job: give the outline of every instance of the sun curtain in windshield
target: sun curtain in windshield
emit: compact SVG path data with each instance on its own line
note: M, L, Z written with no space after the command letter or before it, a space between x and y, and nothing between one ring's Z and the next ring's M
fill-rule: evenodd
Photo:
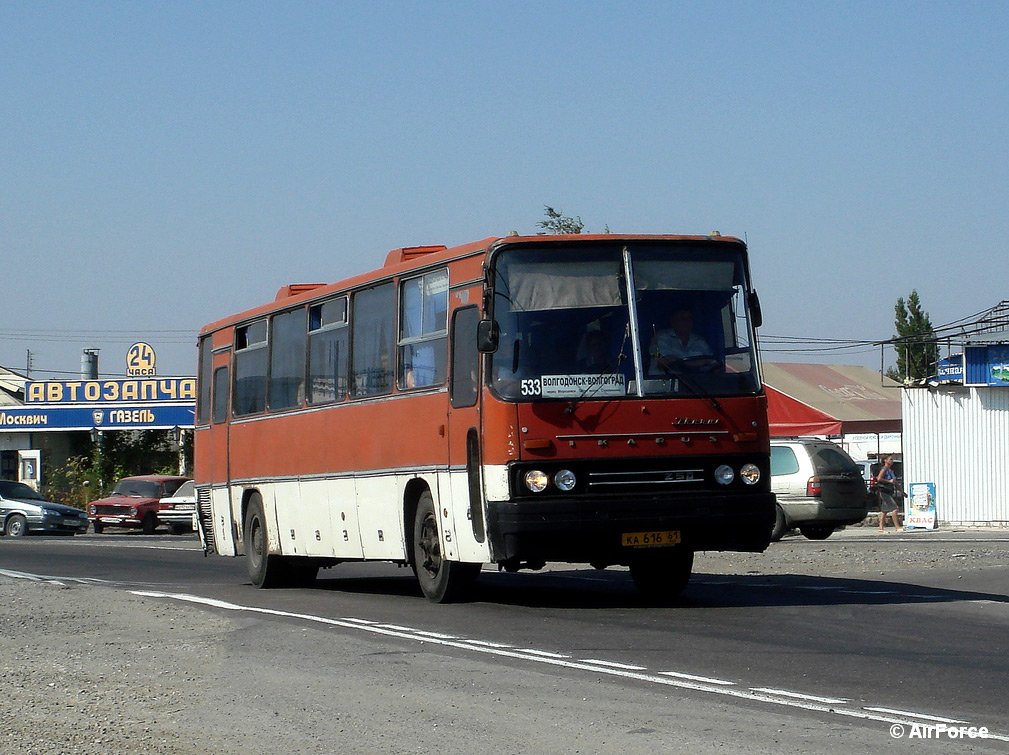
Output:
M148 498L159 498L161 494L161 487L159 483L151 481L141 480L122 480L116 486L113 492L117 495L130 496L136 496Z
M33 500L45 500L39 493L24 483L11 481L0 481L0 497L10 499Z
M752 333L748 317L746 269L740 250L696 245L649 244L505 249L495 258L494 315L500 327L499 347L492 357L490 382L500 396L522 400L549 399L613 399L644 396L753 394L759 387Z

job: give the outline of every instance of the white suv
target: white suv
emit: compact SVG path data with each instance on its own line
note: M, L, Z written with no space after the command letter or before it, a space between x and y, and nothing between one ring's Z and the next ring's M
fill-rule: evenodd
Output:
M836 527L863 521L867 512L866 486L859 468L846 452L836 444L825 440L803 439L771 440L771 487L777 498L776 519L771 540L778 540L789 530L797 527L804 536L810 539L827 539Z

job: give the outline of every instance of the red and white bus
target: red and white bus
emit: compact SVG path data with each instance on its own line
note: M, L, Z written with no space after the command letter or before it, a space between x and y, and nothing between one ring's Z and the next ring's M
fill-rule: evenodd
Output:
M768 546L775 504L770 488L768 426L755 339L760 309L750 283L746 245L733 237L606 234L492 238L453 248L430 246L394 250L380 269L336 284L283 286L273 302L208 325L201 331L195 461L199 517L207 549L226 556L246 555L250 577L260 587L311 582L322 568L349 561L382 560L412 565L424 594L435 603L458 599L487 563L510 571L558 562L627 566L638 589L654 598L670 598L686 587L696 550L762 551Z

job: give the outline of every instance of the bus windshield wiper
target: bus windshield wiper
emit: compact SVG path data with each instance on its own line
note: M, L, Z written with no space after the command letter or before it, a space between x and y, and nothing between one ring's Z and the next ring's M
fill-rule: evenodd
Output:
M705 399L710 402L713 408L717 411L721 411L721 405L714 396L713 396L691 378L688 378L685 372L677 373L672 370L667 363L660 364L662 370L675 380L680 381L696 396Z
M615 372L623 361L628 357L624 351L629 335L629 324L625 329L624 337L622 341L619 352L614 360L604 366L602 370L592 375L594 377L598 377ZM596 380L586 387L579 396L571 401L565 408L565 414L572 414L580 403L586 400L592 392L599 390L602 384L601 381Z

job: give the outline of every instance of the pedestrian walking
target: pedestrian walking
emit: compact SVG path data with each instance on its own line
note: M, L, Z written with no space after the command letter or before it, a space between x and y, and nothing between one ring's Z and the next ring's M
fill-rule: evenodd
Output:
M886 532L885 527L886 518L889 513L896 531L902 531L898 517L898 505L895 498L896 490L896 478L892 470L893 460L891 454L883 457L883 464L876 476L875 488L879 501L880 514L879 529L880 534Z

